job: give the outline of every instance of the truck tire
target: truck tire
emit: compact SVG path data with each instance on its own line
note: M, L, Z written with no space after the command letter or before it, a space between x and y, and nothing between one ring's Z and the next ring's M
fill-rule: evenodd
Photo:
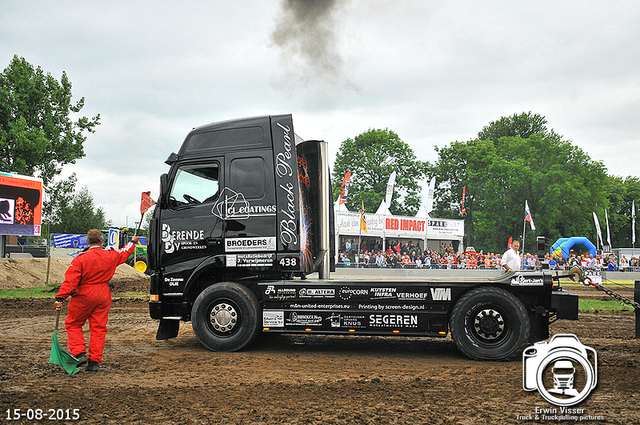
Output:
M475 289L464 295L454 306L450 319L450 327L452 338L459 350L468 357L475 360L485 360L502 361L514 358L522 352L528 342L530 330L530 324L527 312L521 301L508 291L494 287L484 287Z
M258 320L260 309L260 304L254 293L244 286L233 282L221 282L208 287L198 296L193 305L191 316L193 330L199 340L204 346L213 351L223 351L228 352L240 350L253 341L259 331Z

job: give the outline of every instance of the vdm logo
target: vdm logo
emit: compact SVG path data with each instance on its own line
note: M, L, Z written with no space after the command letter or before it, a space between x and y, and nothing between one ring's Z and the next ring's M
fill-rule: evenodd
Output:
M559 334L553 336L549 342L541 341L523 351L523 386L526 391L538 390L545 400L557 406L573 406L584 400L597 385L597 353L593 348L583 345L574 334Z

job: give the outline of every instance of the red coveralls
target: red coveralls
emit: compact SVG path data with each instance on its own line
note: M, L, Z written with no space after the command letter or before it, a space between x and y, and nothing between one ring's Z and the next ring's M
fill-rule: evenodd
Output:
M108 314L111 303L111 294L108 282L113 276L118 265L124 263L134 250L135 246L131 241L125 247L119 250L113 249L104 249L100 246L93 246L73 259L70 266L65 274L65 280L56 296L56 300L65 299L71 295L72 291L76 290L69 303L67 316L65 322L69 349L74 356L87 352L82 328L88 319L89 321L90 339L88 357L88 361L100 362L103 354L107 327Z

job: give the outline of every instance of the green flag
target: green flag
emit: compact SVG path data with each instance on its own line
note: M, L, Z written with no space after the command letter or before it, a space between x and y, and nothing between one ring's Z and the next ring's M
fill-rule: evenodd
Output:
M58 330L58 323L60 312L58 310L56 324L56 328L53 333L52 344L51 352L49 362L51 364L56 364L62 366L69 375L71 376L79 371L78 367L78 359L64 351L60 345L57 334Z

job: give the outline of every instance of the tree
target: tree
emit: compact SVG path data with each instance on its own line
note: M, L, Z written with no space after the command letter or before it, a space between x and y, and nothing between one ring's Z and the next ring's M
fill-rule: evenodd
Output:
M523 251L532 251L536 235L544 235L551 240L561 237L591 235L593 226L592 211L598 212L607 205L605 185L606 170L600 162L593 161L579 148L564 140L553 131L547 131L544 117L528 113L501 119L485 127L476 139L465 142L455 142L443 148L436 148L439 158L437 162L429 165L429 177L435 175L438 182L434 216L460 217L458 206L461 200L462 188L466 185L466 208L465 225L467 243L488 251L503 251L509 237L520 238L524 223L524 203L528 202L537 228L535 233L527 230L527 240L523 244Z
M625 179L615 176L608 176L606 180L607 204L612 246L615 247L632 247L632 223L631 212L635 200L636 216L638 216L640 196L640 179L630 176ZM603 227L603 237L606 245L606 228ZM604 211L600 213L596 211L597 215L604 220ZM640 240L638 237L638 231L636 228L636 245ZM603 221L602 226L607 226Z
M74 104L72 103L71 84L64 71L59 81L39 67L35 68L24 59L15 55L0 77L0 169L20 174L39 177L43 180L43 185L48 189L54 177L60 174L63 165L74 162L84 156L83 144L86 139L84 132L94 132L95 126L99 125L100 115L90 118L83 116L72 122L70 115L79 113L84 105L84 97Z
M547 122L546 118L538 114L524 113L519 114L515 114L509 117L504 117L485 126L478 134L477 138L480 140L489 140L496 141L503 137L514 137L518 136L525 139L530 137L535 134L541 134L546 137L551 137L554 139L561 139L561 136L557 135L553 130L548 131L546 126Z
M387 182L392 172L396 170L396 176L393 199L389 208L393 214L412 215L416 213L421 202L421 188L418 181L424 178L427 164L418 160L410 146L401 140L396 133L387 129L382 130L370 129L368 131L357 136L343 141L337 154L333 169L333 185L334 200L339 196L342 180L347 170L352 172L349 196L346 205L350 210L360 210L363 201L366 211L376 211L380 204L385 198Z
M111 226L111 222L106 219L105 210L101 207L95 208L93 198L86 186L78 192L67 198L62 199L58 204L51 225L50 233L63 233L84 234L91 228L104 229Z

